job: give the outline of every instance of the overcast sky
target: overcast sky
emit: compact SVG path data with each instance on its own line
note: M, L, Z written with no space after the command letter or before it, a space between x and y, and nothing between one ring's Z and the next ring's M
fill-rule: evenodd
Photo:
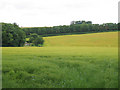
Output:
M69 25L71 21L80 20L91 21L94 23L100 23L98 24L110 22L117 23L118 21L118 1L120 0L0 0L0 22L13 23L15 22L20 25L18 26L27 27L31 27L48 26L65 25Z

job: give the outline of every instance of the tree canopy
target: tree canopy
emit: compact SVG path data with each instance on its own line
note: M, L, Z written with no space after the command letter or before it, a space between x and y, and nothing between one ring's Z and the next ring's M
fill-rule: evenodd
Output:
M14 24L6 23L2 23L2 46L9 47L14 47L23 46L25 42L26 35L24 31L15 23Z
M33 44L31 45L38 46L42 46L44 42L43 38L35 33L31 34L30 33L29 40L28 42Z
M71 34L76 33L87 33L96 32L94 33L98 32L102 32L113 31L117 31L118 29L118 24L114 23L110 23L96 24L92 24L92 22L90 21L73 21L69 24L71 25L64 25L49 27L38 27L26 28L22 28L26 33L27 37L28 36L32 33L35 33L39 35L46 36L52 36L64 34L71 33Z

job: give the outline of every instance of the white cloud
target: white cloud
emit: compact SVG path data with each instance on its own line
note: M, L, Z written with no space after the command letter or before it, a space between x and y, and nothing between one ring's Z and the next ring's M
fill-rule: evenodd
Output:
M21 26L27 27L38 26L48 26L63 25L67 25L73 20L89 20L94 22L92 23L98 23L113 22L117 23L118 19L118 1L120 0L0 0L0 22L8 22L12 23L15 22L19 24Z

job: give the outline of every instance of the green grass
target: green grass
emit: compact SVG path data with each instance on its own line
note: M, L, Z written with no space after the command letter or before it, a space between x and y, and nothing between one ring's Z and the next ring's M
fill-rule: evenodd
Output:
M45 47L3 47L3 56L2 60L3 68L3 88L114 88L118 87L118 56L117 39L116 37L117 33L111 32L107 32L109 33L89 34L88 35L88 39L87 39L86 35L74 35L68 36L70 35L50 37L45 37ZM100 38L98 39L98 44L92 46L93 42L92 36L96 36L96 38ZM77 41L82 40L84 36L84 40L88 40L90 42L87 42L82 45ZM76 43L72 46L71 45L71 39L75 38ZM108 46L105 41L109 41ZM63 40L61 40L60 39L58 43L58 37ZM65 41L70 41L66 44ZM64 42L64 45L59 45ZM102 35L101 39L99 35ZM105 42L103 45L102 41ZM108 37L111 35L111 38ZM52 43L56 42L56 44ZM88 44L91 42L92 44ZM99 39L101 42L100 44ZM105 40L103 37L104 36Z

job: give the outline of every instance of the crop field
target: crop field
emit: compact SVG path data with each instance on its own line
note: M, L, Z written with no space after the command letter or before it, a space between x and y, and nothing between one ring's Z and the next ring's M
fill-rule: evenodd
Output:
M3 83L3 88L117 88L118 86L118 32L107 32L103 33L86 34L76 35L66 35L60 36L44 37L45 43L44 47L3 47L2 50L2 64L3 80L2 85Z
M84 46L91 47L117 47L118 45L118 32L106 32L102 33L98 33L88 34L72 35L66 35L58 36L44 37L44 38L46 42L45 41L45 46L75 46L75 47L79 46L82 47L80 46L86 47Z

